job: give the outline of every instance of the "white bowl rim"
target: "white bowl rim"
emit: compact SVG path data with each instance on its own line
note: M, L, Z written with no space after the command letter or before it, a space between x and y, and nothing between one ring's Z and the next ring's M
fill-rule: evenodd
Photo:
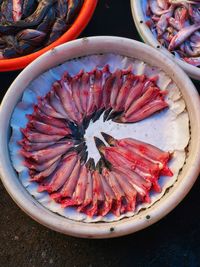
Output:
M177 58L165 48L161 46L161 44L156 40L151 31L145 23L145 18L142 9L142 0L130 0L131 4L131 8L133 19L135 23L137 30L144 42L150 45L159 50L167 56L176 61L177 64L192 78L198 80L200 80L200 68L193 66L192 65Z
M22 71L12 84L6 94L2 102L0 109L0 172L2 181L7 191L20 208L36 221L56 231L73 236L88 238L107 238L125 235L138 231L156 222L170 212L187 194L194 183L200 171L200 139L198 138L200 131L200 103L199 96L193 84L181 68L164 55L153 48L143 43L125 38L109 36L100 36L78 39L59 46L49 51L38 58ZM63 56L70 58L70 53L79 51L80 47L85 51L85 54L94 54L94 50L99 52L98 47L100 47L103 53L115 50L115 52L130 56L132 53L139 52L154 59L160 65L164 64L163 67L168 69L172 78L174 70L176 74L174 77L182 85L182 93L185 94L185 100L188 104L193 125L192 129L192 133L195 137L191 143L192 151L188 158L190 168L185 171L184 176L181 172L181 181L178 185L171 189L169 194L163 198L149 209L144 211L133 217L110 223L83 223L70 220L60 216L46 209L31 196L21 184L10 162L8 148L9 123L12 112L24 89L33 78L31 75L37 77L38 66L44 64L46 69L56 65L55 58L59 58L64 61Z

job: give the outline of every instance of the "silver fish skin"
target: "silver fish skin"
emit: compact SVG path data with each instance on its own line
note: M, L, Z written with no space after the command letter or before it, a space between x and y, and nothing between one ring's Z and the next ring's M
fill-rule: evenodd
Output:
M198 46L194 46L194 44L187 41L186 43L185 41L185 45L184 48L187 55L191 57L195 57L200 55L200 47Z
M157 3L160 8L164 10L166 10L167 9L169 4L168 3L166 0L157 0Z
M163 9L159 7L157 0L148 0L149 6L153 14L154 14L158 16L159 16L167 12L167 10L163 10Z
M171 51L179 46L189 37L196 31L200 29L200 23L198 24L191 25L180 30L172 39L169 45L168 49Z
M168 25L168 21L169 19L173 14L174 10L174 6L171 6L168 11L164 14L163 13L159 20L156 27L157 27L158 36L162 36L162 35L165 31Z

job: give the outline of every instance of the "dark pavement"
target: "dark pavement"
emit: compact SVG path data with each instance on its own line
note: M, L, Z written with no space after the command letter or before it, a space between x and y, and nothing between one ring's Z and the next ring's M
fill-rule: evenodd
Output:
M198 180L188 195L175 210L159 222L144 230L134 234L125 237L106 240L92 240L80 239L67 236L51 231L29 218L24 212L20 210L7 193L0 181L0 267L44 267L48 266L59 267L107 267L112 266L157 267L196 267L200 265L200 181ZM123 36L139 40L131 15L129 0L100 0L92 20L81 36L108 35ZM10 73L0 73L0 85L1 99L12 82L19 72L14 72Z

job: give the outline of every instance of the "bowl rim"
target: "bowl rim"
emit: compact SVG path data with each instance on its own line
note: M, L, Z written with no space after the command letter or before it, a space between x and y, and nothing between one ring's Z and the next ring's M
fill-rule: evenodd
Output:
M57 46L74 39L79 36L80 33L82 32L89 22L95 10L98 0L84 0L83 6L82 7L78 16L74 22L68 30L55 41L49 45L37 51L27 55L22 56L22 57L7 59L1 59L0 62L0 72L19 70L24 68L25 67L35 59L39 56L51 49Z
M139 34L143 41L157 49L176 62L191 78L198 80L200 80L200 68L193 66L192 65L177 58L159 43L155 38L151 31L148 27L145 22L145 18L142 9L142 0L134 1L136 0L130 0L132 16L136 27Z
M7 191L19 207L26 213L35 220L53 230L72 236L88 238L108 238L120 236L132 233L142 229L154 223L159 220L171 211L185 196L189 191L194 183L200 171L200 141L199 137L200 129L200 101L198 93L191 81L181 68L164 55L153 48L140 42L125 38L109 36L98 36L78 39L59 46L47 52L38 58L22 71L9 88L2 102L0 109L0 173L1 179ZM100 51L104 53L115 50L124 55L131 55L132 53L141 52L142 56L146 55L154 59L159 65L164 63L163 69L168 68L171 72L171 77L173 77L173 71L177 72L174 79L180 81L182 94L183 94L188 108L192 125L191 134L195 136L191 140L192 153L189 154L186 165L190 166L189 170L185 167L180 175L179 182L177 181L175 186L169 190L170 193L166 194L159 202L153 205L150 209L140 212L138 215L115 222L109 223L87 223L72 221L48 210L35 200L23 186L17 176L11 164L8 148L9 134L9 123L12 112L27 84L35 77L38 70L38 66L44 64L46 69L59 64L55 62L54 55L62 62L66 61L63 57L64 54L67 59L74 58L73 53L78 53L80 48L84 51L83 55L94 54L94 51Z

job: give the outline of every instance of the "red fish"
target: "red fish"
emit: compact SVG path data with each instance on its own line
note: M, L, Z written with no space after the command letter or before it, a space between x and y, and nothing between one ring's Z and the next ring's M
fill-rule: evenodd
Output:
M62 187L69 177L74 168L75 165L77 161L77 153L75 152L69 152L59 163L59 164L51 178L50 182L47 184L42 185L42 183L38 188L38 192L47 191L50 193L54 192L58 190Z

